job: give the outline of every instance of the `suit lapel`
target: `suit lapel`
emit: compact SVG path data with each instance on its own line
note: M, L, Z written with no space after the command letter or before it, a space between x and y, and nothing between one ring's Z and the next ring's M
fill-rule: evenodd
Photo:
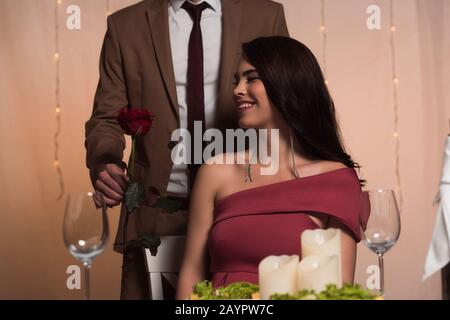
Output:
M179 118L175 79L171 51L168 20L168 0L149 0L148 8L146 12L147 20L150 29L151 37L150 41L152 41L160 71L162 75L166 89L170 98L172 107L178 118Z
M175 78L171 52L168 19L168 0L148 0L148 8L146 12L147 20L151 35L151 39L158 63L164 82L167 91L169 95L172 107L177 117L179 117ZM223 100L227 93L232 76L235 71L234 68L240 44L239 38L242 15L242 4L241 0L222 0L222 40L221 59L219 89L219 99ZM220 102L218 107L223 107Z
M235 71L234 69L235 61L238 57L236 55L239 51L240 41L239 37L242 14L242 4L241 0L222 0L222 45L220 75L219 88L219 97L223 98L229 88L228 84L232 81L231 78Z

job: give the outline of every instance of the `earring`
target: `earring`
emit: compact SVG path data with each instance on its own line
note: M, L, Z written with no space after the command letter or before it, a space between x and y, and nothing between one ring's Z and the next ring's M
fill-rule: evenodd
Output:
M249 178L250 182L254 182L252 181L251 172L251 162L254 158L255 153L253 149L252 152L252 154L248 164L247 163L246 173L245 182L247 182Z

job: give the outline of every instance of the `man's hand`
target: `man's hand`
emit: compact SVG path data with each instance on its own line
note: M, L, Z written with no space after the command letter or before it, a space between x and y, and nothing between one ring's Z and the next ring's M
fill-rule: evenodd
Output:
M129 181L129 178L125 175L123 171L118 165L114 164L107 164L105 169L99 173L95 182L95 193L94 200L97 206L101 206L101 201L100 196L103 195L105 202L107 206L112 207L119 205L123 201L123 196Z

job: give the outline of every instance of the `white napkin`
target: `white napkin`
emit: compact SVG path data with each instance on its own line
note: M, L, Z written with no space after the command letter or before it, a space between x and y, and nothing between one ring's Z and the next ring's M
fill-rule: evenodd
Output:
M422 280L423 281L434 273L447 265L450 261L450 136L447 138L442 173L438 195L436 196L435 201L438 202L438 206L435 224L431 242L425 263L424 274Z

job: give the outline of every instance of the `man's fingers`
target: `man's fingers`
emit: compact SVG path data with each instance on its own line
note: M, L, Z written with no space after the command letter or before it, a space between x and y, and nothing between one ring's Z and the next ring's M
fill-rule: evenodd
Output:
M120 204L120 202L114 200L109 198L105 197L105 202L108 207L112 207L116 206Z
M107 185L100 179L97 179L96 184L96 189L97 189L102 192L105 196L113 200L121 202L123 198L121 194L112 189Z
M93 196L94 202L97 208L103 207L102 206L101 195L98 191L96 191Z
M98 175L98 180L102 181L109 189L111 189L117 193L121 195L123 195L124 191L124 188L112 177L111 176L107 170L103 171Z
M129 179L124 173L122 169L118 166L114 164L109 164L106 166L106 170L109 174L114 180L117 183L121 186L122 190L125 190L128 184Z
M119 202L109 198L106 196L101 192L97 190L96 191L94 195L94 201L98 207L100 207L102 206L101 202L102 203L101 197L103 197L103 200L105 204L109 207L113 207L118 205L121 203Z

